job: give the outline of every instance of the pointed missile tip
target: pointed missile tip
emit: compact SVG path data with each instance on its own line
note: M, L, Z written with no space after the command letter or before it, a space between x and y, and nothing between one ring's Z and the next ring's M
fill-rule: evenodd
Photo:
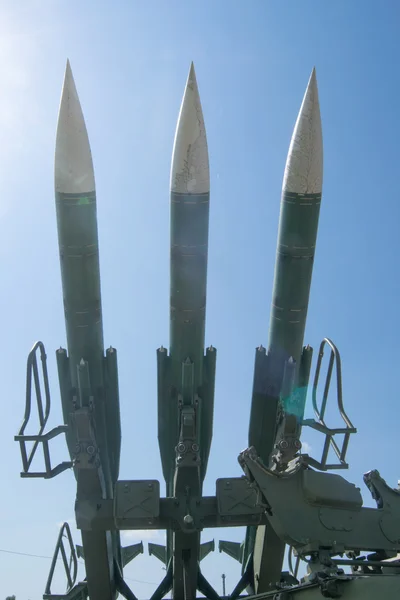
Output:
M196 194L209 193L210 189L209 162L206 134L199 93L193 62L191 63L180 111L175 136L171 168L170 183L170 191L185 194Z
M69 59L67 58L66 64L64 77L64 81L68 80L66 79L69 78L73 78L72 71Z
M187 83L187 87L197 87L197 83L195 70L193 61L191 61L188 77Z
M76 97L77 93L74 79L69 59L67 59L64 75L63 87L62 96L63 96L65 92L71 93L75 92Z
M318 102L318 96L315 96L315 93L318 94L317 82L316 73L316 69L317 68L313 67L308 83L305 94L304 98L308 98L314 105L315 100L316 101Z
M283 181L283 191L301 194L322 193L323 165L322 132L318 91L315 66L313 67L303 99L291 140Z
M61 95L56 136L55 161L55 188L57 192L68 193L87 193L95 190L94 172L88 136L81 106L69 59L67 58Z

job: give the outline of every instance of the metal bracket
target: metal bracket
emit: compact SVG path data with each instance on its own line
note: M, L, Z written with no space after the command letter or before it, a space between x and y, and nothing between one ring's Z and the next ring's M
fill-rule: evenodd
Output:
M266 524L267 520L262 506L257 505L257 490L253 488L245 477L220 479L217 481L216 496L190 496L189 503L185 497L174 497L160 498L160 483L156 480L118 481L115 486L114 500L95 497L85 500L77 499L75 505L77 528L86 531L164 529L188 533L214 527L231 527ZM195 516L192 522L184 518L189 514Z
M338 475L318 472L311 469L305 464L301 457L292 462L289 469L282 473L266 468L256 454L254 448L250 448L240 454L239 461L249 479L257 487L259 494L259 505L263 506L268 519L278 536L287 543L294 547L297 554L302 557L325 550L331 557L342 553L346 550L400 552L400 493L386 484L377 471L372 471L365 476L368 487L372 489L379 508L362 508L361 490ZM293 505L296 509L293 513Z
M66 521L62 526L60 530L56 545L44 594L43 595L43 600L86 600L88 597L87 582L82 582L75 585L77 576L78 563L76 554L69 525ZM51 586L57 561L59 557L60 552L67 580L67 589L65 594L53 594L51 591ZM66 537L69 545L70 557L68 562L66 551L64 545L64 538Z
M316 416L316 422L312 419L307 419L303 420L303 426L307 426L326 435L321 460L318 461L308 456L304 458L308 464L320 470L345 469L349 467L346 461L346 456L350 435L356 433L357 429L353 426L344 409L342 391L342 384L341 361L339 351L333 342L328 338L324 338L320 345L312 391L312 399L314 412ZM334 365L336 366L337 403L340 415L346 426L341 428L328 428L325 422L325 413ZM318 409L317 398L317 391L324 352L324 348L326 344L330 347L331 351L324 389L321 405ZM332 447L337 457L339 462L334 464L327 464L329 448ZM343 442L340 449L334 438L338 434L344 434Z
M54 428L48 432L43 433L49 417L51 404L45 350L43 343L39 341L34 344L28 356L27 363L26 392L26 397L25 410L23 422L18 434L13 439L19 442L23 466L21 477L51 478L72 467L72 463L68 461L63 462L52 469L50 456L49 445L50 440L67 431L67 425L62 425ZM39 418L40 429L38 435L25 435L25 429L30 419L32 400L32 375L34 384ZM40 443L42 444L45 464L45 471L39 472L29 472L33 459ZM37 351L40 350L40 357L42 364L42 373L44 386L45 404L45 408L43 408L42 392L41 393L37 357ZM28 456L26 444L28 442L35 442Z

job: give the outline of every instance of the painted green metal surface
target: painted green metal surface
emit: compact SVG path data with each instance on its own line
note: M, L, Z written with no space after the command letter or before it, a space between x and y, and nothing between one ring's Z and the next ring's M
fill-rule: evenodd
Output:
M299 364L302 351L315 253L321 198L321 194L296 194L292 192L283 192L282 196L272 301L269 333L268 352L275 353L286 361L291 357Z
M92 191L85 194L67 194L56 192L56 210L68 354L60 348L57 354L64 422L68 424L67 440L77 482L77 499L91 496L112 498L114 485L118 478L121 439L119 412L118 381L116 353L113 349L104 356L96 202L96 193ZM90 594L97 598L107 598L115 594L114 562L121 564L121 552L119 532L83 532L82 537ZM96 565L97 560L108 565L108 572L99 577ZM86 459L88 451L92 453L94 463L83 469L82 453ZM93 428L95 443L91 443L91 436L86 428ZM82 445L82 438L86 446Z

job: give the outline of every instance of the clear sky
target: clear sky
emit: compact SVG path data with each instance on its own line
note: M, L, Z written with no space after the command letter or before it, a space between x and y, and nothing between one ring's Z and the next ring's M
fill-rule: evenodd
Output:
M400 4L395 0L382 2L337 0L333 2L252 0L154 1L0 0L0 347L2 436L0 442L2 482L0 506L0 598L16 593L17 600L41 599L53 550L60 522L73 519L75 484L71 471L49 481L19 479L20 453L14 440L24 409L26 354L38 338L46 344L53 405L50 426L62 423L54 350L66 344L58 253L53 182L53 166L56 123L66 57L70 59L89 134L96 175L105 343L118 348L122 427L121 478L161 478L156 419L156 348L169 342L169 174L174 130L191 59L195 64L208 138L211 172L211 200L206 341L218 349L214 436L204 492L213 495L216 477L241 475L236 456L246 446L255 346L267 342L282 177L291 134L312 67L317 69L324 141L324 185L316 257L305 341L316 347L326 334L336 342L342 353L345 407L359 431L350 445L348 477L362 487L366 502L371 505L369 493L362 483L362 473L376 467L393 487L399 478L398 451L399 221L399 48ZM146 554L137 558L125 569L128 583L139 598L149 598L164 573L160 562ZM228 592L239 578L240 564L216 552L204 561L203 571L221 592L221 573L226 572ZM244 531L206 531L202 539L243 539ZM54 440L54 461L68 459L64 441ZM321 444L304 429L303 438L317 454ZM141 538L136 535L123 535L127 544Z

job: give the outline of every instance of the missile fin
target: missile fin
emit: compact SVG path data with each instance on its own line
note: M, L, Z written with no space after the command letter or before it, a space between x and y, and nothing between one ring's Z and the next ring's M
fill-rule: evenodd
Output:
M214 540L210 540L212 541L202 543L200 546L199 560L202 561L209 554L215 550L215 544Z
M142 541L138 543L121 548L122 554L122 566L124 567L131 562L134 558L140 554L143 554L144 550Z
M243 561L243 556L244 542L240 543L240 542L225 541L221 540L219 542L219 552L223 552L240 563L244 562Z
M148 547L149 555L153 555L157 558L165 565L167 564L167 555L166 546L153 543L148 543Z

